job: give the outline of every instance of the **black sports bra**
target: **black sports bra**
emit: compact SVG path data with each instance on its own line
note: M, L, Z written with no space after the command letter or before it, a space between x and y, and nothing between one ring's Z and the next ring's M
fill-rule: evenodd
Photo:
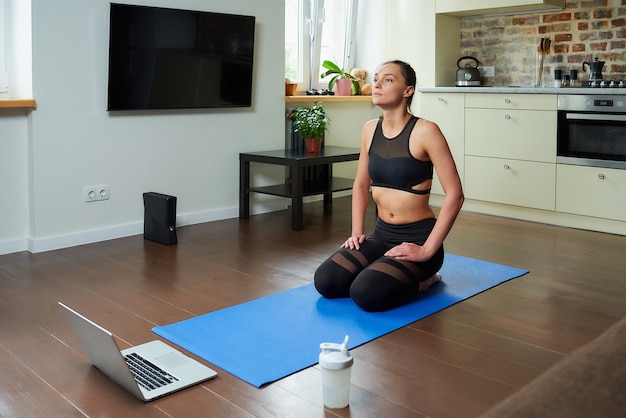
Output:
M382 132L382 118L378 123L375 130L368 154L369 158L368 170L372 186L391 188L422 195L430 193L430 189L424 190L415 190L411 187L433 178L433 162L418 160L411 155L409 145L410 135L418 119L416 116L411 116L401 133L394 138L387 139Z

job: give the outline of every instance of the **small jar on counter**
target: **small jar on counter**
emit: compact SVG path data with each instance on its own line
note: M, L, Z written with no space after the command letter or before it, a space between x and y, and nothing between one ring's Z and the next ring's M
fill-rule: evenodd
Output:
M570 87L580 87L580 85L578 79L578 71L574 69L573 69L569 71L570 84L569 82Z
M554 86L555 88L559 88L562 87L562 70L558 69L555 69L554 72Z

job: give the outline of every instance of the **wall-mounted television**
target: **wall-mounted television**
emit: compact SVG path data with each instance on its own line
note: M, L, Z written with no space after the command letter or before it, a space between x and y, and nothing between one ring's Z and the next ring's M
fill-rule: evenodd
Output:
M251 107L255 24L255 17L240 15L121 4L110 4L110 15L108 87L108 102L107 107L108 111L129 110L203 108Z

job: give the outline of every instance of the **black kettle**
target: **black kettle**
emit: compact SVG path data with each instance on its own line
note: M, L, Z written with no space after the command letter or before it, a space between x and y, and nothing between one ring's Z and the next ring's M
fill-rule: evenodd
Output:
M456 86L462 87L471 86L480 86L481 83L480 78L480 73L478 68L480 64L478 60L474 57L470 56L464 56L459 58L457 62L456 82ZM464 67L461 67L461 62L465 60L472 60L476 63L475 67L468 63L466 63Z
M605 63L605 61L599 61L597 57L595 57L593 62L583 62L582 67L583 71L585 71L585 65L588 65L591 71L589 79L591 81L597 80L601 80L603 79L601 71Z

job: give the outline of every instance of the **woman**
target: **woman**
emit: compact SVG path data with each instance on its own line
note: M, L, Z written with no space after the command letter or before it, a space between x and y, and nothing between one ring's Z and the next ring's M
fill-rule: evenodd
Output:
M352 234L336 252L317 269L314 280L318 293L328 298L352 297L355 303L366 311L383 311L402 305L442 278L437 273L444 260L443 241L451 229L464 200L460 179L446 140L436 124L414 116L408 111L415 92L416 76L411 66L401 60L383 63L374 76L372 100L382 111L382 117L365 123L361 136L360 154L352 195ZM434 168L445 193L445 197L437 219L428 203ZM364 221L370 190L377 209L377 219L374 231L367 239L364 233Z

